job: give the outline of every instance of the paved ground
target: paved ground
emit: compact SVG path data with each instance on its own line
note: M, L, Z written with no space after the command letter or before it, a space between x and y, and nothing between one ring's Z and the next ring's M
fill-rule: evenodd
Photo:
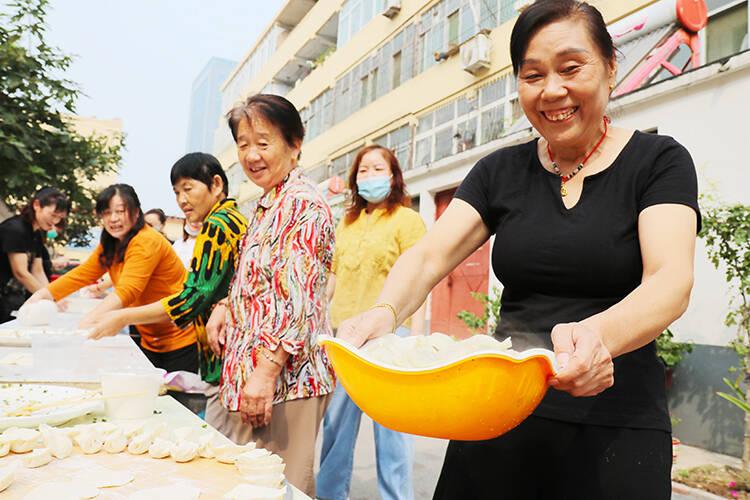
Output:
M354 470L349 500L379 500L378 494L372 422L367 416L363 416L355 452ZM431 499L440 471L447 442L443 440L415 437L415 457L414 472L415 494L416 500ZM709 463L724 465L740 465L740 460L736 458L709 452L695 447L680 445L677 462L672 470L682 469ZM672 500L694 500L710 498L718 498L683 489L673 492Z
M365 415L363 415L355 451L354 468L350 493L350 500L376 500L380 498L378 492L373 429L371 419ZM414 477L415 499L431 499L439 475L448 441L415 436L415 460L413 473ZM321 443L319 438L317 457L321 456L319 452Z

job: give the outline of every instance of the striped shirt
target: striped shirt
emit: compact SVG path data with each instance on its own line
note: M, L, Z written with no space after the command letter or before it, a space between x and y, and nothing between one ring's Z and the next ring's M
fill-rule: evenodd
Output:
M257 364L257 355L261 346L273 351L280 347L290 355L278 378L273 403L324 395L333 392L335 381L333 370L323 350L316 343L318 334L331 334L325 292L331 269L335 229L330 208L316 186L305 177L299 168L295 168L284 180L260 198L251 208L248 230L241 244L239 260L229 289L227 314L225 355L220 386L220 397L223 405L230 411L238 411L243 385Z

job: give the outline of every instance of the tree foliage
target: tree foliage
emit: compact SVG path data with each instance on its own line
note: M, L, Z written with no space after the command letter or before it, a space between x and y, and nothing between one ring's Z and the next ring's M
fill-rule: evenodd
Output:
M467 310L463 310L457 313L457 317L465 323L472 333L492 333L496 327L500 320L501 296L500 289L496 285L493 289L492 297L488 294L479 292L471 292L472 297L481 303L483 308L482 316L479 316Z
M684 358L685 354L692 352L693 348L692 343L687 343L675 342L673 339L673 334L668 327L656 339L656 347L657 355L667 369L672 369Z
M703 227L701 235L705 241L709 258L715 267L723 270L726 280L733 292L728 313L725 319L726 326L737 326L737 336L731 344L739 356L741 367L739 374L734 381L725 378L724 383L731 389L731 393L718 393L718 395L745 411L745 435L743 445L743 467L750 471L750 394L742 388L750 379L750 313L750 206L739 204L718 204L713 202L707 207L703 207Z
M44 42L47 0L17 0L8 4L5 11L0 13L0 200L10 207L19 207L39 188L49 185L59 188L71 198L73 206L65 236L70 241L81 244L87 242L89 229L96 224L93 211L93 205L96 194L89 186L98 175L115 172L121 159L122 137L110 140L104 137L85 137L76 132L66 115L73 115L80 90L76 84L63 77L72 62L72 58Z
M725 319L726 326L737 326L737 336L735 347L743 358L747 355L750 342L750 206L739 204L715 204L704 208L703 227L701 235L705 241L709 258L715 267L723 269L726 281L734 292L730 304L730 309Z

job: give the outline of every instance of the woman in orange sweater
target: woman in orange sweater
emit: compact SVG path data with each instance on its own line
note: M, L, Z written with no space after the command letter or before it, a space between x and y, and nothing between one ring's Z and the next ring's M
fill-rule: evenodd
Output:
M145 224L138 197L133 188L126 184L114 184L102 191L96 201L96 212L102 221L103 229L100 243L89 258L78 267L47 286L39 290L30 298L30 302L42 299L59 300L82 288L95 282L108 271L114 285L114 291L82 319L80 326L84 328L91 326L103 313L122 308L149 304L181 290L186 270L169 243L160 233ZM198 372L198 357L195 332L192 325L182 330L170 321L158 323L137 326L141 335L140 348L155 366L171 372L181 370Z

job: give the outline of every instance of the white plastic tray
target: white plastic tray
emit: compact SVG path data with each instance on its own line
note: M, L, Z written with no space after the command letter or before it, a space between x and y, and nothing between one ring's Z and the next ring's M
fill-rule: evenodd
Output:
M51 385L31 384L1 384L0 389L0 429L5 429L11 427L36 427L41 424L57 425L77 417L93 412L102 411L103 406L102 400L88 401L82 401L58 407L42 409L27 416L9 417L5 414L29 403L51 403L65 399L91 396L96 393L78 388Z

